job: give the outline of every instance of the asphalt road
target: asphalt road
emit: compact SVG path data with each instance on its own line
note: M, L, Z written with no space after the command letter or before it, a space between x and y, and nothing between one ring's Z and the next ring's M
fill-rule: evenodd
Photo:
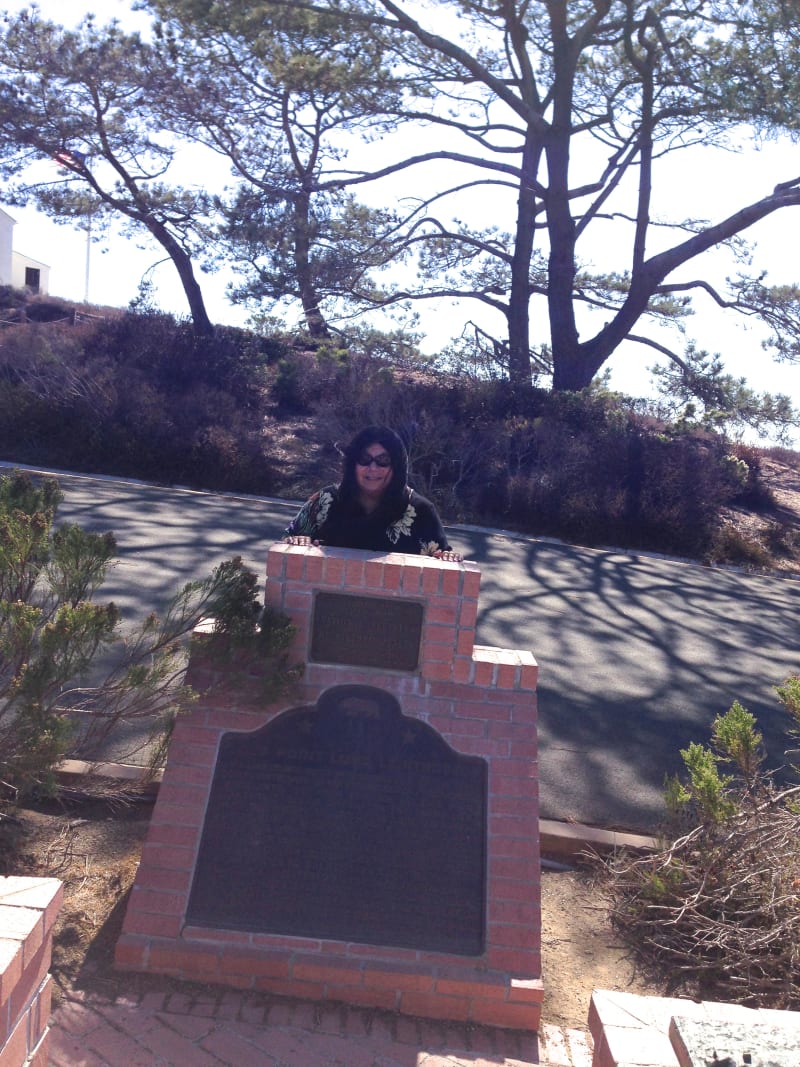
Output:
M786 719L773 690L789 673L800 670L797 636L800 582L755 576L622 551L596 550L473 528L450 527L452 545L482 566L482 582L477 637L478 643L532 651L539 663L540 780L542 816L619 828L653 830L660 819L663 776L680 768L679 749L692 740L707 741L712 719L737 699L758 717L772 766L783 761ZM135 620L160 607L185 581L206 575L216 563L238 554L257 573L264 574L267 546L279 537L297 505L275 500L204 493L86 476L58 475L66 498L57 518L97 530L112 530L118 539L119 559L103 589L103 597L117 601L127 619Z

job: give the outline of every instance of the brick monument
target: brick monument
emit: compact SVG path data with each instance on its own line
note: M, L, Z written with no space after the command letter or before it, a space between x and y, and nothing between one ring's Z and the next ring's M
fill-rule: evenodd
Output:
M540 905L536 707L537 664L530 652L475 646L480 573L478 566L423 557L276 544L268 551L266 602L288 614L297 630L291 658L306 665L296 698L264 706L254 696L262 664L220 668L197 650L191 656L188 679L202 695L190 713L178 721L116 955L117 967L315 1000L329 1000L422 1016L536 1031L541 1014Z

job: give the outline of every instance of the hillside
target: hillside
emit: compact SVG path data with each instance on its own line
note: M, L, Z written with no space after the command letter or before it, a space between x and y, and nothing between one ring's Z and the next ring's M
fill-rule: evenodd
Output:
M765 483L776 501L773 507L763 511L757 511L731 507L724 509L724 520L740 534L743 540L762 546L765 558L740 561L757 569L772 571L785 576L800 576L800 453L775 449L762 452L762 468Z
M218 326L213 337L197 337L189 324L150 309L105 314L104 309L60 308L55 302L27 301L23 322L12 305L0 339L0 453L7 460L210 490L300 498L339 476L338 445L367 423L383 423L398 430L409 446L412 485L435 502L446 521L498 528L590 546L610 546L791 574L800 573L800 453L741 445L697 420L670 423L645 403L597 387L577 394L514 389L501 377L476 377L420 356L409 339L377 334L358 334L350 347L331 342L312 347L307 340Z

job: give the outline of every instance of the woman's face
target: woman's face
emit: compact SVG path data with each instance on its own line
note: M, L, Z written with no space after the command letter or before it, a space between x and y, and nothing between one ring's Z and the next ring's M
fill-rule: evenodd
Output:
M365 447L356 459L355 476L360 495L376 500L380 499L392 481L393 473L390 456L384 446L379 443L374 443Z

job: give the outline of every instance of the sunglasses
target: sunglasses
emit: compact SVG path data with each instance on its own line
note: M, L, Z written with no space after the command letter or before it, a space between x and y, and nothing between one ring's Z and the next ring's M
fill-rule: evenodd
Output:
M374 457L366 452L357 458L356 462L359 466L368 468L374 464L379 468L386 469L392 466L391 457L385 453Z

